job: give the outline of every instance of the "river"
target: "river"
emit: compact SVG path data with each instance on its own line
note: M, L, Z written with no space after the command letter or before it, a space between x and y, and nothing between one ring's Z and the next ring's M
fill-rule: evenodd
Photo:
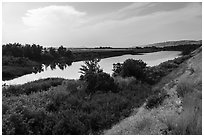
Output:
M85 63L82 61L78 61L80 62L73 62L71 66L67 66L64 70L60 69L57 65L55 69L51 69L51 67L43 65L43 71L35 74L36 73L33 73L21 76L22 77L15 78L11 80L6 81L2 81L2 84L13 85L18 84L22 84L36 80L44 78L55 77L63 78L68 79L77 79L80 77L79 68ZM174 59L174 58L179 57L179 56L181 52L177 51L159 51L161 52L146 53L142 55L128 55L130 54L119 56L102 59L101 60L99 63L100 67L102 68L104 72L111 74L112 74L113 63L121 63L125 61L127 59L140 59L147 63L148 66L153 66L158 65L163 62Z

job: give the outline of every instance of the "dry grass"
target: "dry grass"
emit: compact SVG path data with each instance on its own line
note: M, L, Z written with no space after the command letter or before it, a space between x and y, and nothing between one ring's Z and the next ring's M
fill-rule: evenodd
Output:
M187 81L183 82L185 81L181 82L180 82L177 87L177 91L176 89L178 96L179 94L179 97L185 98L183 97L189 93L192 93L194 90L194 84L191 82Z
M175 131L176 134L182 134L201 135L202 133L202 97L201 93L190 93L185 95L184 94L183 103L183 107L184 111L181 114L178 120L178 125Z
M166 116L166 120L161 121L163 122L167 125L168 129L170 132L170 134L183 135L201 135L202 133L202 93L197 90L196 91L193 87L193 84L191 84L188 82L181 82L183 83L179 83L177 91L178 93L182 98L183 106L183 110L181 114L179 116L178 114L170 115Z

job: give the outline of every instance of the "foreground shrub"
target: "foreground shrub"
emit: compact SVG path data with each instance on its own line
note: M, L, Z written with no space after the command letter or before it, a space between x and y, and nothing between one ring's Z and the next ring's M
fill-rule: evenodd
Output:
M145 108L146 106L147 109L151 109L157 107L162 104L162 103L167 96L168 98L168 95L166 93L158 91L155 91L155 94L151 95L147 100Z
M45 125L47 120L49 120L49 115L47 115L45 110L43 106L45 100L45 102L49 101L45 98L35 98L37 97L30 98L30 99L25 96L20 96L22 97L13 97L9 99L4 99L3 102L9 109L6 110L3 115L2 124L2 133L5 134L21 135L28 134L42 134L44 131Z
M99 90L100 91L108 92L109 91L115 92L117 91L117 87L114 82L114 80L109 74L102 72L98 72L100 73L93 74L89 74L85 75L85 80L87 84L87 90L86 88L87 93L91 93L92 94Z
M52 133L56 135L71 135L84 134L86 130L86 126L81 122L76 114L74 113L77 113L71 110L67 110L62 112L61 111L58 115L58 119L56 120L58 120L54 126L53 129Z
M132 80L127 80L129 81L126 87L120 87L117 93L100 91L98 90L90 96L85 92L86 88L84 88L86 82L74 80L66 80L59 86L50 88L48 91L36 92L27 95L9 96L10 97L3 96L3 118L2 122L3 128L3 134L48 134L98 134L104 130L110 128L114 124L115 124L125 117L129 116L133 108L140 106L144 102L146 97L151 93L151 89L148 85L144 85L141 83L135 84L135 78L132 78ZM106 77L102 77L100 80L106 79Z

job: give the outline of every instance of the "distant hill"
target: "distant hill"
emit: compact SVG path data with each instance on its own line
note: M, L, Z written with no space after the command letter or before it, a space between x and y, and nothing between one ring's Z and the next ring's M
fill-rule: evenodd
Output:
M151 46L160 47L173 46L182 45L197 44L202 44L202 40L194 41L196 40L182 40L178 41L169 41L157 43L149 44L143 46L146 47L153 47Z

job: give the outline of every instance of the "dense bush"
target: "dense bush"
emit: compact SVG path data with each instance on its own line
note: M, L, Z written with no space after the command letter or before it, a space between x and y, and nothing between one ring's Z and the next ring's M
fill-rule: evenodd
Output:
M90 74L86 75L87 79L86 81L87 83L87 92L90 93L95 92L99 90L100 91L108 92L109 91L116 92L117 88L114 82L114 80L109 74L102 72L95 74Z
M121 76L125 77L129 77L134 76L135 78L139 80L143 80L145 73L144 75L144 70L146 67L146 63L145 63L141 60L128 59L123 63L122 67Z
M77 80L66 80L60 85L56 87L51 88L47 91L35 92L27 95L23 95L13 96L7 97L3 96L3 134L97 134L101 131L110 127L117 122L130 114L132 108L140 106L144 102L146 97L151 93L151 89L148 85L136 84L136 80L130 80L129 84L125 87L118 88L118 93L108 92L104 92L96 91L91 97L86 91L86 82L81 81ZM102 81L108 77L99 76ZM124 81L123 78L119 78L118 83L120 83L119 80ZM100 83L104 86L107 84ZM107 75L108 74L101 74L107 76Z
M166 75L166 70L161 68L162 67L155 66L153 67L147 67L145 70L145 81L150 84L154 84L158 82L162 77Z

